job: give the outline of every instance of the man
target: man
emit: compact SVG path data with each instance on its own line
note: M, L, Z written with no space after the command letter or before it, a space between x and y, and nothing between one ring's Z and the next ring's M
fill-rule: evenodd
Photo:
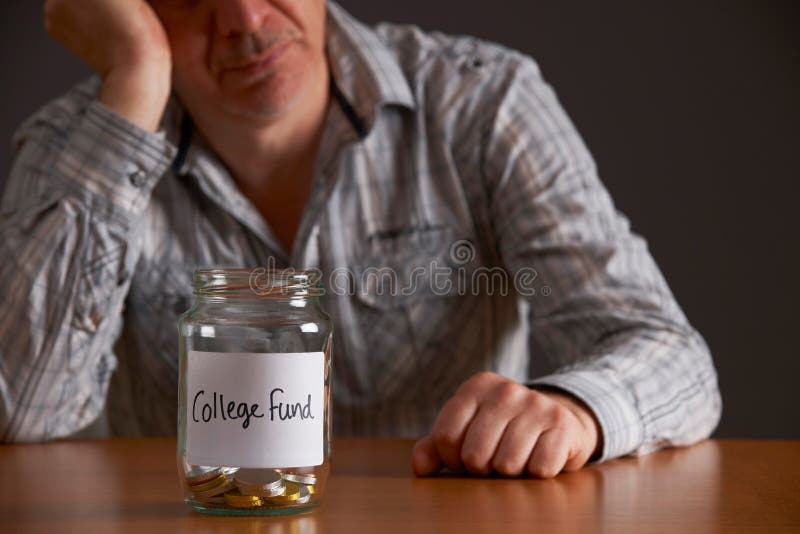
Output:
M15 136L18 151L2 205L0 281L6 291L0 322L0 427L5 441L39 440L68 435L90 424L102 410L114 367L122 377L109 394L109 414L116 433L174 433L177 347L174 322L188 306L189 273L201 266L266 264L358 273L383 266L429 290L390 294L354 275L355 294L328 291L324 303L335 322L334 425L337 434L419 436L412 462L417 475L433 474L443 467L476 474L551 476L599 460L695 442L710 435L721 413L716 376L707 346L682 313L640 237L633 234L598 179L592 159L531 59L496 45L390 25L367 29L330 1L303 0L47 0L48 32L94 68L99 76L39 111ZM435 276L427 266L447 265L453 282L485 269L513 277L516 293L452 285L434 293ZM529 379L528 333L558 368L552 375ZM124 326L119 358L111 350Z

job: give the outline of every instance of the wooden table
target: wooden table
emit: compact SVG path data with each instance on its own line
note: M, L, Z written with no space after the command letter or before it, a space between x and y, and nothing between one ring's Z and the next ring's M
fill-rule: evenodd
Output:
M66 441L44 444L0 445L0 532L136 532L145 534L191 532L244 532L252 534L339 532L355 533L428 532L670 532L800 532L800 441L709 441L687 449L662 451L642 458L617 460L550 480L450 477L414 478L410 469L411 441L342 439L334 442L332 474L324 503L316 511L298 516L257 518L205 516L191 511L183 502L178 484L174 439L124 439L92 441Z

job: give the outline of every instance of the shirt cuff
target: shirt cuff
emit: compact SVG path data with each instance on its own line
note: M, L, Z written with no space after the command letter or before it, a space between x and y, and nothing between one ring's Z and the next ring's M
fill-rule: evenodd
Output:
M101 211L105 208L114 213L129 217L140 215L147 207L151 192L176 155L176 148L168 142L163 131L156 133L144 130L95 100L87 108L76 128L71 131L55 165L58 176L62 177L73 192Z
M530 382L529 386L543 385L560 389L573 395L585 403L593 412L599 423L603 437L602 451L597 461L601 462L632 453L643 444L644 430L640 416L630 393L609 370L580 370L576 369L542 377Z

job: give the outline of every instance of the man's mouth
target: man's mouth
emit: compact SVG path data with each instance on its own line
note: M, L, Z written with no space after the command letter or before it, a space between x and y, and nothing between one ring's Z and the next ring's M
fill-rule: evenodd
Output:
M245 57L232 62L228 65L224 66L222 70L222 74L233 74L241 76L248 76L260 74L270 69L280 58L292 43L292 39L286 39L275 43L258 55Z

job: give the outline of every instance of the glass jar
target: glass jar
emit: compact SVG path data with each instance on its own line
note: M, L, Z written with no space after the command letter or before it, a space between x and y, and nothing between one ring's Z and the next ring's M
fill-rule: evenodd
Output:
M178 465L186 503L199 512L227 515L265 515L301 512L318 505L323 496L330 460L330 386L332 322L318 302L323 290L319 271L227 269L196 270L193 281L195 298L193 305L179 320Z

